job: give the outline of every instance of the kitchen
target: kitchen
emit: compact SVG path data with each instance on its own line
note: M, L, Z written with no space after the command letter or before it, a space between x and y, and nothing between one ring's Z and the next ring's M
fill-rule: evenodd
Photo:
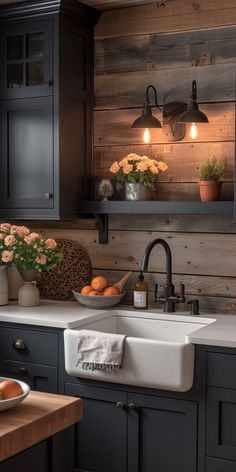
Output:
M85 104L90 121L86 123L87 135L83 126L78 129L77 122L84 116L65 101L56 105L62 109L61 123L56 132L64 131L69 140L61 160L61 172L56 169L62 192L55 197L55 208L59 198L63 203L58 211L65 214L70 210L73 214L57 221L52 208L50 169L44 161L51 137L45 113L51 106L52 87L49 73L43 99L37 90L34 97L27 96L26 87L12 88L7 92L15 94L14 102L20 111L20 100L32 99L36 108L42 110L40 125L45 121L44 134L45 146L35 150L38 171L42 177L32 183L29 194L36 188L41 197L47 193L49 198L34 199L28 208L28 215L24 214L14 200L1 208L1 221L25 225L49 238L63 241L68 240L85 249L91 262L93 276L103 275L112 285L129 271L133 272L125 287L127 293L123 303L132 307L132 292L137 281L145 249L150 242L158 238L168 241L172 255L172 268L175 293L180 294L180 284L184 283L186 302L198 298L201 315L229 315L229 320L235 320L235 220L233 216L235 136L235 1L215 2L172 0L170 1L145 4L91 2L91 6L103 10L89 19L95 24L94 59L94 99L93 118L94 124L93 173L90 159L85 170L83 141L87 154L91 155L92 127L91 96L77 95L79 100L88 100ZM87 430L79 437L81 456L76 456L77 465L71 465L71 470L142 470L146 472L153 470L156 456L147 463L141 454L137 460L137 435L129 433L137 417L128 423L129 443L117 430L126 431L127 411L113 410L111 405L120 401L126 404L128 394L147 396L147 408L155 397L154 390L142 388L135 390L121 384L118 391L111 382L102 387L95 381L93 389L89 389L90 381L81 382L67 375L67 395L86 397L88 406L95 400L88 412L88 423L81 421L81 432L91 420L96 402L107 411L106 433L102 427L92 433L92 440L87 440ZM132 153L158 159L167 164L168 170L158 174L156 199L146 203L121 201L115 195L107 202L97 195L100 182L104 179L113 179L109 169L113 163ZM207 116L209 123L199 124L197 139L190 139L186 125L185 137L176 140L168 122L160 129L150 129L151 143L143 144L143 129L132 129L132 124L142 113L147 85L156 87L158 106L173 102L188 102L196 79L199 109ZM185 462L173 452L175 466L166 458L165 470L224 471L235 470L234 432L224 429L220 438L222 445L209 444L214 436L212 421L210 439L203 436L198 439L198 446L186 442L183 447L195 458L191 463L187 453ZM20 368L33 368L37 370L38 390L46 389L46 376L49 380L48 392L65 393L64 381L57 369L64 369L62 324L53 327L44 311L44 325L40 324L42 333L56 336L58 340L53 348L61 354L52 358L51 363L42 359L42 352L32 361L25 359ZM232 405L235 385L226 379L210 378L207 389L198 369L199 384L187 393L164 392L164 399L159 389L157 397L164 402L168 397L175 402L181 399L194 409L198 404L200 425L205 424L203 392L214 395L212 389L230 396ZM200 202L198 183L200 166L209 158L214 156L218 159L227 158L227 168L223 178L221 201L206 203ZM152 252L145 278L149 285L149 310L156 306L163 313L163 306L153 304L153 284L159 283L158 295L161 296L166 276L166 262L163 248L156 247ZM212 368L226 373L224 355L233 361L233 344L222 345L218 343L208 352L204 346L196 350L196 360L205 371L206 357ZM1 359L1 376L13 378L21 358L18 351ZM44 297L50 287L50 297L61 299L62 312L64 300L56 292L66 291L60 270L57 275L46 281L44 287ZM79 182L88 171L88 188L76 189L74 152L81 157ZM2 314L1 323L11 342L28 334L16 331L17 337L11 339L9 329L20 329L13 316L12 328L6 315ZM11 269L10 297L17 306L17 292L22 279ZM83 53L83 45L77 40L75 49L65 53L65 71L71 70L82 81L77 69L70 68L70 61L78 49ZM21 330L30 328L30 337L37 332L36 325L32 325L27 309ZM149 94L153 115L162 122L162 111L155 107L153 89ZM27 168L27 146L21 142L20 162ZM158 455L167 448L157 433ZM20 178L13 173L4 178L14 185ZM15 147L11 149L13 160L18 151L17 132L15 128ZM162 432L163 438L168 438L168 422L164 421ZM109 444L110 456L102 451L100 442ZM190 313L190 305L178 304L181 311ZM119 423L113 437L109 421ZM176 453L182 447L173 437L172 444ZM17 190L21 192L30 179L23 179ZM98 440L100 445L96 455L90 447ZM65 257L63 268L73 275L72 271ZM228 403L223 402L222 411L228 415ZM87 73L91 84L92 78L91 64ZM87 202L80 204L76 191L83 202L85 191ZM11 106L12 100L8 95L4 103ZM65 86L61 69L61 91ZM57 183L54 174L53 189L57 191ZM69 112L69 126L63 121ZM57 40L54 36L54 61ZM179 438L177 421L175 438ZM9 31L10 24L4 26L4 31ZM55 76L55 88L60 87ZM73 309L79 314L79 304ZM126 457L132 451L127 466ZM26 382L28 375L21 373ZM33 345L37 342L33 335ZM182 435L188 439L186 431ZM117 411L121 414L117 420Z

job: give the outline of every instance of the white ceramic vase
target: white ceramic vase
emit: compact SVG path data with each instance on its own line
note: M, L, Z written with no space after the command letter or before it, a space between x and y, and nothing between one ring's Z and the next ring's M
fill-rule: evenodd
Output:
M18 269L24 281L24 282L23 286L19 289L18 294L18 305L24 307L29 307L38 306L40 302L40 296L39 291L36 285L38 279L39 280L40 275L37 271L31 270L26 270Z
M8 303L8 282L7 275L6 266L0 266L0 306L7 305Z

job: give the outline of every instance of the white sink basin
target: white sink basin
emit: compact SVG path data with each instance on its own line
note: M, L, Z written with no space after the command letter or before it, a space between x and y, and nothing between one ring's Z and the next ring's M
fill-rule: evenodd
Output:
M188 390L193 386L194 364L194 345L188 343L186 339L187 335L215 321L214 319L200 317L182 316L178 314L164 314L145 312L115 310L100 313L89 319L83 321L77 329L68 329L64 331L65 354L65 367L67 372L74 377L94 379L108 382L119 383L183 392ZM126 334L122 368L116 372L87 371L76 365L78 356L77 347L78 332L80 328L109 333Z

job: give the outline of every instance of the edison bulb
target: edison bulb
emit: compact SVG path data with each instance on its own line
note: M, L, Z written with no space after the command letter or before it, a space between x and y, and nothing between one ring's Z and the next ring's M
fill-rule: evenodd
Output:
M145 144L149 144L150 142L150 132L148 128L146 128L143 134L143 140Z
M192 123L190 129L190 136L192 139L196 139L197 135L198 137L198 132L197 125L194 123Z

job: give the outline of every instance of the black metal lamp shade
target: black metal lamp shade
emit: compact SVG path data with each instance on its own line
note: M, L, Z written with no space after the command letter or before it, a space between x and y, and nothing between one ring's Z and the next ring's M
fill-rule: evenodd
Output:
M196 81L192 81L192 95L190 99L191 100L187 110L185 113L183 113L179 120L180 123L209 123L207 116L202 112L199 109L197 101L197 88Z
M133 122L132 127L133 128L150 128L148 129L157 128L162 128L161 122L156 118L152 115L151 107L147 105L145 105L144 109L143 107L142 115L140 116Z
M152 115L152 110L150 105L149 94L149 90L152 89L154 93L155 101L155 106L159 109L160 109L157 102L157 93L155 88L151 85L148 85L146 89L146 99L144 105L143 112L142 110L142 115L137 118L132 124L132 128L144 128L148 129L157 128L162 128L162 125L160 121Z

